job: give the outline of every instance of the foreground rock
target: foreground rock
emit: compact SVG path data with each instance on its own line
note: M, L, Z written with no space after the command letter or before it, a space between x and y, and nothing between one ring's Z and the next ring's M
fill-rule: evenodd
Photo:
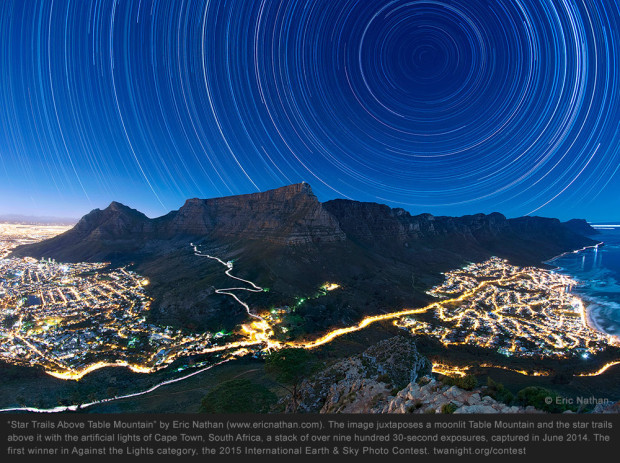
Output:
M533 407L509 406L492 398L485 393L485 388L478 388L468 391L455 386L447 386L430 376L432 367L429 361L419 353L412 339L396 336L373 345L361 354L341 360L301 384L301 395L298 412L342 413L542 413Z
M426 358L419 354L413 340L397 336L374 344L360 355L341 360L316 375L310 380L306 380L301 387L301 398L298 411L328 413L365 413L380 412L385 406L392 392L403 388L408 384L414 382L420 377L430 373L432 366Z
M533 407L508 406L486 395L483 388L477 388L469 391L453 386L447 386L436 380L426 376L419 383L411 383L397 393L395 397L388 398L386 405L381 409L379 413L454 413L458 414L475 413L543 413Z

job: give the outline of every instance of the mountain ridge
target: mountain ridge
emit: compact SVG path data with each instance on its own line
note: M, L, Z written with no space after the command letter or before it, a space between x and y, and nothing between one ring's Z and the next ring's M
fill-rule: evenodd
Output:
M195 256L189 242L196 243L211 254L235 262L235 274L270 289L269 293L243 295L257 310L290 304L293 299L313 294L326 281L339 282L341 289L314 301L310 300L297 309L304 332L315 332L329 327L353 323L365 315L390 310L394 307L417 306L428 302L427 289L441 281L441 273L470 262L484 260L495 254L517 265L536 265L561 253L597 243L573 230L587 230L587 223L573 222L570 227L555 219L532 217L509 219L499 213L469 215L461 217L434 216L430 214L413 215L402 209L344 199L319 202L307 182L258 193L209 199L190 198L177 210L154 219L114 201L104 210L96 209L85 215L72 229L51 239L16 248L12 256L51 257L59 261L103 261L118 265L134 264L133 268L150 279L149 290L154 299L150 316L156 322L192 328L211 329L230 328L246 317L245 312L229 298L214 293L214 289L230 284L220 267L211 260Z
M81 245L84 240L99 242L126 241L123 250L138 249L151 239L175 240L200 237L255 239L289 245L339 241L350 239L372 246L381 241L391 241L407 247L414 241L458 235L484 241L508 232L539 232L564 230L566 235L573 233L579 236L598 234L584 219L573 219L564 223L556 219L537 217L524 217L508 219L500 213L466 215L461 217L437 216L426 213L414 215L400 208L391 208L384 204L343 199L336 199L320 203L309 186L306 182L257 193L206 199L190 198L177 210L160 217L151 219L141 212L114 200L106 209L94 209L80 219L72 229L49 240L18 249L14 255L30 255L35 257L45 250L66 261L111 260L100 252L100 246L93 246L90 254ZM128 242L134 239L134 247Z

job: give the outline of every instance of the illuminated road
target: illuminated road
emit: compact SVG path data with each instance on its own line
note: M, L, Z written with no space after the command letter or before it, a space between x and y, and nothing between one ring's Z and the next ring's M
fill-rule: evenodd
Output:
M25 411L39 413L54 413L81 410L95 405L107 403L118 400L133 398L153 392L163 386L179 382L204 372L229 361L233 359L226 359L181 377L161 382L144 391L111 397L97 401L90 402L77 405L63 406L59 406L51 408L19 407L0 409L0 412L18 412Z
M251 312L249 305L241 300L233 293L230 291L237 291L239 290L257 293L262 292L263 288L259 287L254 283L231 274L233 267L233 261L225 262L217 257L202 253L198 250L197 245L191 244L196 256L205 257L214 260L227 267L225 274L229 277L252 286L252 288L241 287L237 287L218 289L214 290L218 294L224 294L233 297L238 303L244 307L249 316L259 320L265 322L263 318Z
M265 290L253 282L236 276L231 273L233 269L233 261L225 262L217 257L202 253L198 250L197 246L191 243L196 256L208 258L214 260L227 267L225 274L229 277L247 284L252 288L242 287L236 287L216 289L214 293L227 295L235 299L240 305L244 307L249 316L257 320L249 325L242 325L241 328L244 334L247 335L252 343L265 343L268 350L281 348L280 343L271 339L273 332L272 328L264 318L252 312L248 304L241 300L233 291L245 291L253 293L263 292Z
M583 377L588 377L597 376L602 374L608 370L610 368L616 365L620 365L620 361L613 361L606 364L598 370L594 372L590 373L577 374L576 376Z
M252 340L264 342L268 349L277 349L285 347L294 347L308 349L312 349L328 343L341 336L361 330L375 323L388 320L397 320L408 316L422 314L431 311L437 311L441 320L450 320L443 311L446 306L462 303L481 293L489 287L502 286L519 283L527 277L532 279L538 284L549 284L545 281L540 282L536 280L551 274L542 270L536 271L516 271L517 267L510 266L500 259L492 260L477 265L487 272L483 265L491 265L492 270L499 273L497 278L489 278L476 283L472 288L466 289L460 288L458 297L444 299L421 308L403 310L385 314L369 316L352 326L335 329L314 340L307 341L280 342L270 338L274 332L265 319L252 312L248 304L240 300L232 291L242 291L259 292L263 289L249 280L245 280L232 274L233 261L225 262L218 258L201 252L192 244L196 255L210 258L227 267L226 275L251 286L251 288L239 287L216 290L217 293L229 295L244 307L250 316L260 321L249 326L244 326L246 334L250 336ZM585 310L583 304L579 302L576 306L582 329L588 334L593 333L594 340L609 339L596 333L587 326L584 314ZM547 375L544 371L527 371L508 368L500 365L485 364L479 366L505 369L526 375L538 376ZM574 283L571 280L561 275L553 275L553 280L552 288ZM527 332L541 334L540 325L536 326L521 318L514 319L521 323L528 326ZM559 338L554 338L555 334L547 332L548 327L542 332L546 332L551 342L557 342L561 348L565 346ZM573 341L574 347L581 340L569 333L563 333L567 338ZM601 374L613 364L609 364L598 371L586 375L590 376ZM565 303L564 290L558 290L562 303ZM500 322L504 320L504 316L498 314L500 308L496 306L496 313ZM519 333L522 328L515 322L511 321ZM468 367L461 369L454 367L455 371L466 371ZM566 300L574 301L578 299L572 297ZM561 316L560 322L567 323ZM485 273L486 278L493 273ZM438 369L447 367L437 365ZM456 317L461 321L462 315ZM543 322L549 321L544 317Z

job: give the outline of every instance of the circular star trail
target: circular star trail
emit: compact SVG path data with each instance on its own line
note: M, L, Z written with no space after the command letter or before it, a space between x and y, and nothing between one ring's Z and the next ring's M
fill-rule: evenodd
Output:
M381 202L419 212L456 215L497 210L511 216L527 214L605 218L620 196L619 166L620 14L615 0L483 0L355 1L351 0L55 1L3 1L0 6L0 193L6 199L4 210L79 214L115 199L156 216L179 206L188 197L205 197L254 192L302 181L309 182L321 200L338 197Z

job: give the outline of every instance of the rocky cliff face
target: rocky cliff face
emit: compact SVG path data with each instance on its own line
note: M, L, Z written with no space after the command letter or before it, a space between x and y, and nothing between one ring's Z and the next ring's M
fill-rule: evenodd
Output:
M167 223L163 223L162 227L167 236L187 235L192 236L209 236L215 238L253 239L279 243L287 245L340 241L346 238L334 217L326 211L313 193L309 184L301 183L259 193L203 200L199 199L189 199L177 213L172 213Z
M324 204L325 209L335 216L342 229L349 238L367 243L389 242L415 246L419 241L432 242L448 237L457 241L469 240L472 245L483 245L498 239L508 239L517 237L523 239L544 239L551 236L559 240L580 241L580 236L597 233L584 221L575 219L562 224L558 219L538 217L524 217L509 219L499 213L469 215L458 217L434 216L430 214L412 215L400 208L392 209L385 205L344 200L332 200Z
M16 250L16 255L30 255L36 257L51 256L68 261L109 260L110 256L106 255L105 248L112 255L137 251L149 241L188 242L193 239L219 240L224 242L252 240L288 245L341 241L347 239L336 219L324 209L306 182L259 193L211 199L190 199L178 210L155 219L150 219L140 212L113 201L105 210L95 209L83 217L72 229L57 237Z
M349 238L364 242L391 241L405 242L409 240L416 241L451 235L459 235L471 237L486 237L495 236L502 233L509 227L507 219L501 214L495 213L487 215L479 214L460 217L436 217L430 214L424 214L413 216L403 209L398 208L392 209L385 205L374 203L368 203L346 200L333 200L325 203L325 209L334 215Z
M465 253L464 259L475 259L492 253L511 258L510 249L516 255L525 255L528 259L549 258L561 252L594 243L582 234L593 230L579 221L573 221L563 224L556 219L533 217L507 219L500 213L470 215L461 217L437 217L427 214L413 216L405 210L374 203L365 203L348 200L336 200L320 203L306 182L259 193L210 199L190 199L178 210L156 219L150 219L140 212L113 201L105 210L95 209L81 219L75 227L62 235L43 242L17 249L14 255L49 256L72 261L100 259L105 258L106 249L112 254L137 251L148 242L156 240L174 242L203 239L225 243L237 243L250 240L286 246L331 243L350 241L368 248L378 248L381 253L391 253L396 256L407 250Z
M385 205L344 200L333 200L325 203L323 207L334 216L349 239L368 248L380 248L383 253L396 257L401 256L421 257L430 250L435 255L428 258L432 261L452 260L456 254L467 260L479 260L494 254L506 258L519 265L535 265L567 250L594 244L585 234L590 228L571 221L568 226L556 219L539 217L524 217L509 219L499 213L467 215L460 217L434 216L427 213L413 216L403 209L392 209Z

